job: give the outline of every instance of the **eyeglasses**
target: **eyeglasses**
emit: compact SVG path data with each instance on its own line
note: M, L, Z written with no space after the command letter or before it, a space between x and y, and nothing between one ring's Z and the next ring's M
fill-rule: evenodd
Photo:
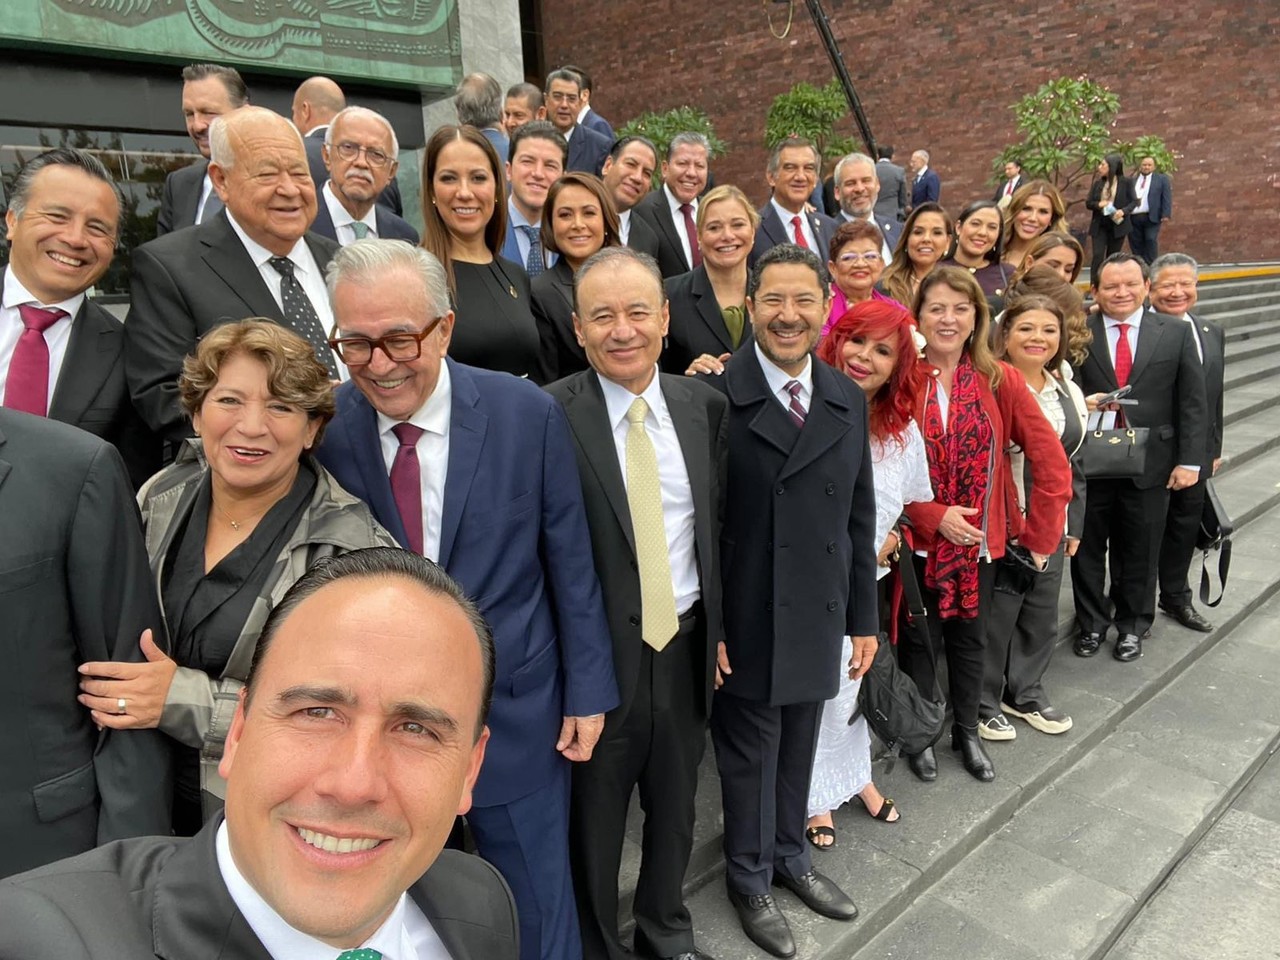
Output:
M327 343L348 367L362 366L371 363L375 349L380 349L392 362L407 362L415 360L421 356L422 342L433 333L442 320L442 316L431 321L424 330L418 333L395 332L376 339L362 337L330 338Z
M577 103L580 98L579 94L558 91L548 94L548 98L556 103L566 103L570 104Z
M378 148L362 146L353 142L345 141L332 146L339 157L347 161L354 161L363 152L368 164L373 167L384 167L391 159L387 153Z
M837 263L843 266L852 266L864 260L869 266L873 266L882 260L881 254L876 252L868 252L864 253L852 252L846 252L837 257Z

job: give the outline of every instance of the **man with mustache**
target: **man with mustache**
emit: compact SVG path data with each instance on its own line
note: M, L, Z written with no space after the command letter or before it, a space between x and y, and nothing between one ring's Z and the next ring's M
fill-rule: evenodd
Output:
M420 235L410 224L377 202L380 194L394 178L398 164L398 142L391 124L382 115L364 107L348 107L337 114L326 130L323 157L330 176L320 190L320 201L312 230L337 241L342 246L367 237L404 240L416 245Z

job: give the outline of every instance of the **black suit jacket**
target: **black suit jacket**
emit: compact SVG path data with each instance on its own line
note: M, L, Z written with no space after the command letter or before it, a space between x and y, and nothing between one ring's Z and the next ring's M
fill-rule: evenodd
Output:
M577 171L600 176L605 158L609 155L612 144L611 140L596 130L578 125L574 129L570 138L566 167L566 171Z
M633 221L638 217L643 218L652 228L658 240L658 252L656 258L664 280L687 272L693 268L684 252L669 205L665 189L661 187L642 198L633 209Z
M597 575L601 584L613 645L613 656L621 703L606 719L606 727L623 722L631 706L639 678L643 640L641 634L641 589L636 563L635 543L626 490L601 386L594 370L586 369L547 387L564 408L571 428L585 502ZM724 639L718 558L727 462L727 402L709 386L689 378L660 374L661 388L679 440L694 503L694 532L705 627L705 652L700 661L701 716L710 716L717 644Z
M660 253L660 240L656 231L649 221L633 212L630 218L630 227L626 245L631 249L648 255L658 260Z
M314 129L302 138L307 155L308 163L318 200L320 188L329 178L329 173L323 158L323 148L326 126ZM377 203L394 213L398 217L403 217L402 199L397 180L393 177L378 197ZM322 200L319 205L323 208Z
M193 838L148 837L110 845L24 875L0 887L0 957L7 960L123 960L127 958L273 960L232 900L218 867L215 842L221 816L210 822ZM407 891L432 925L453 960L514 960L518 955L518 928L511 894L495 869L480 858L445 849L424 876Z
M1132 181L1128 176L1121 176L1117 181L1112 205L1124 212L1125 216L1119 223L1115 223L1111 218L1103 213L1105 205L1101 199L1105 181L1100 178L1095 179L1084 205L1091 211L1090 237L1104 236L1109 233L1113 237L1125 237L1132 231L1131 215L1138 202Z
M140 517L122 461L112 446L81 430L53 420L0 408L0 653L0 708L5 712L0 737L0 878L85 851L108 840L170 831L170 741L157 730L97 731L86 708L77 702L79 664L89 661L140 660L139 639L144 629L152 628L161 647L166 642L144 548ZM0 938L31 921L0 922Z
M777 705L820 702L834 697L851 652L843 637L877 634L875 508L866 398L853 382L824 363L812 359L813 392L805 425L798 429L767 383L751 338L728 361L724 375L705 378L729 399L729 462L721 556L726 644L732 671L721 690L740 698Z
M194 224L205 177L209 161L201 157L188 166L170 173L165 180L160 207L156 222L156 235L160 236Z
M666 283L670 320L667 342L660 361L664 371L682 376L695 358L704 353L716 356L734 352L742 342L751 339L749 318L744 317L742 341L734 343L726 326L713 288L704 267L668 279Z
M1016 191L1020 185L1023 178L1021 173L1013 178L1004 180L995 191L992 197L992 202L999 202L1004 195L1011 181L1013 184L1013 190Z
M540 384L548 384L589 367L584 349L578 344L573 326L573 270L561 256L552 267L531 280L531 306L539 336L539 358L533 377Z
M177 381L184 357L194 349L199 338L217 325L259 315L283 324L286 319L223 211L207 223L156 239L135 249L132 260L131 305L125 327L125 370L134 403L145 422L167 442L189 436L189 425L177 402ZM306 242L321 271L339 248L334 241L308 232Z
M379 203L374 206L377 234L380 239L397 239L404 240L416 246L420 240L418 232L406 221ZM311 231L332 240L337 241L336 229L322 191L317 190L317 215L311 226Z
M758 210L760 217L760 223L755 235L754 245L748 260L749 266L753 266L763 253L775 246L786 243L794 243L794 235L789 224L783 224L772 203L767 203ZM818 244L819 249L813 251L818 256L824 267L829 257L830 243L838 226L836 221L822 214L814 212L804 214L808 219Z
M1214 321L1189 315L1189 322L1194 322L1195 330L1203 351L1202 365L1205 383L1208 420L1206 435L1206 454L1201 464L1203 477L1211 477L1212 461L1222 456L1224 429L1224 405L1225 333L1223 327Z
M1209 420L1206 397L1205 374L1195 348L1190 327L1184 321L1146 309L1139 325L1137 345L1128 382L1131 388L1128 398L1137 402L1122 409L1129 425L1150 428L1143 476L1133 481L1140 489L1165 485L1175 465L1201 465L1205 459ZM1078 372L1077 382L1085 396L1118 388L1103 317L1097 312L1087 320L1093 336L1093 347Z

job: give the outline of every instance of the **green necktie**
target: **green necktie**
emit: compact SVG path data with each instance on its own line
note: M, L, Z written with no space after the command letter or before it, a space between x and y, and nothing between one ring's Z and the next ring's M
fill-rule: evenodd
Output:
M735 347L740 343L744 329L745 311L742 306L722 307L722 318L731 337L731 341Z
M350 950L343 952L335 960L382 960L383 954L376 950L365 948Z
M626 414L629 425L626 444L627 497L633 528L641 588L642 640L656 650L661 651L673 637L678 627L665 527L656 452L643 423L649 407L643 398L636 398Z
M355 235L356 240L360 240L366 238L369 232L369 226L362 221L352 221L350 225ZM349 960L367 960L362 957L358 958L353 957ZM345 955L338 960L347 960Z

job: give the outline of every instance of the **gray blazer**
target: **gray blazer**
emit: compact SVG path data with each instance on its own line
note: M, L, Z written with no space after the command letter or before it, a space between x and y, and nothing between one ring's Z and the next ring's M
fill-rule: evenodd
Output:
M877 220L886 219L900 221L905 220L905 213L909 198L904 168L886 160L880 160L874 166L880 185L879 195L874 209Z
M135 960L151 956L167 960L272 960L230 897L217 865L215 839L221 817L209 822L194 838L148 837L115 843L0 883L0 960ZM407 891L431 924L453 960L515 960L518 955L518 928L512 896L498 872L483 859L444 849L425 875Z

